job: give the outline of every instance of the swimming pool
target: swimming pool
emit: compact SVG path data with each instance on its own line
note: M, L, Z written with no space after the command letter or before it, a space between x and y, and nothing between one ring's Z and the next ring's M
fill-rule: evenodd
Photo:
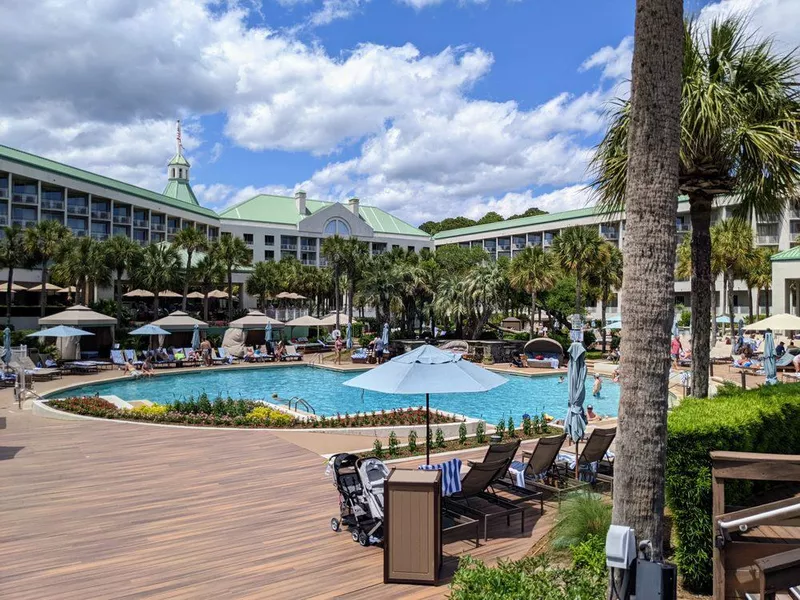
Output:
M352 378L358 373L343 373L311 367L274 367L260 369L198 370L194 372L142 380L127 380L94 384L56 394L56 397L83 395L115 395L125 400L149 399L154 402L165 403L205 393L213 398L219 395L226 397L270 400L274 392L283 398L298 396L308 400L319 416L361 412L424 404L424 396L411 396L384 394L360 390L341 385L345 381ZM431 396L431 407L484 419L491 424L511 415L519 426L523 414L527 412L532 415L544 412L562 419L566 413L567 393L566 383L558 383L558 375L530 377L510 375L506 377L509 382L485 393L467 394L439 394ZM599 415L616 416L619 402L619 386L605 379L600 398L592 398L591 393L592 379L587 378L587 404L592 404Z

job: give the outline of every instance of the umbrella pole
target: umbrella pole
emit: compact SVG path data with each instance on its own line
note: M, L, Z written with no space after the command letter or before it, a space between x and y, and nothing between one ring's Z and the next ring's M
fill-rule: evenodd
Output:
M429 399L429 395L430 394L426 393L426 465L430 465L430 416Z
M576 443L575 456L576 456L575 467L575 475L576 481L579 481L579 444L580 440L579 439Z

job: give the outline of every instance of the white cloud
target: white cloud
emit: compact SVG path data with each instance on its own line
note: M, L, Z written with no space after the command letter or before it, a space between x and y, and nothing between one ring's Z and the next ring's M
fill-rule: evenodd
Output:
M441 4L448 0L397 0L401 3L418 10ZM458 4L463 6L481 4L487 4L490 0L458 0Z
M535 207L548 212L555 212L586 207L591 200L591 192L585 185L571 185L545 194L535 195L529 190L522 193L508 193L499 198L491 198L474 203L467 208L464 215L477 220L489 211L494 211L506 217L516 214L520 214L530 208Z
M224 151L224 147L222 143L216 142L213 146L211 150L211 155L209 159L209 163L216 163L219 159Z
M348 18L361 9L370 0L323 0L321 9L311 14L308 20L309 26L321 26L330 24L334 21Z
M580 71L586 71L595 68L601 68L603 79L626 79L630 77L633 51L633 37L629 36L624 38L617 47L606 46L597 51L585 61L581 64Z
M260 194L287 195L293 195L294 189L279 185L258 187L250 185L241 188L225 184L196 184L192 186L196 196L202 205L221 211Z
M707 23L714 19L719 19L734 15L740 15L747 19L751 31L757 32L759 36L774 37L776 42L776 47L783 52L793 51L800 46L800 29L797 25L800 21L800 3L795 0L724 0L720 2L707 5L700 11L699 20Z

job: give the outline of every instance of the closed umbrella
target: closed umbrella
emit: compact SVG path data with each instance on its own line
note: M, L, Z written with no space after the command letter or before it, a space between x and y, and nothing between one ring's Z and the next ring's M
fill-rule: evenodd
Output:
M346 332L346 347L347 349L351 349L353 345L352 338L352 328L350 323L347 323Z
M771 330L767 330L765 334L763 360L763 366L766 378L765 381L766 385L774 385L778 383L777 375L775 351L773 334Z
M198 350L200 346L200 336L199 325L195 324L193 328L193 331L191 345L193 350Z
M676 318L673 323L673 326L672 333L674 337L679 337L679 333L678 322Z
M382 341L384 345L384 347L387 347L389 343L389 324L385 323L383 328L382 337Z
M583 406L585 401L585 385L587 370L585 359L585 350L581 342L573 342L569 348L568 379L568 410L565 420L565 431L576 445L576 478L577 480L579 467L577 459L579 455L578 445L585 432L587 421Z
M267 342L271 342L272 340L272 327L271 323L267 323L265 327L265 341Z
M10 363L12 355L11 346L11 331L9 327L4 328L4 354L2 358L6 364Z
M424 345L408 353L400 355L373 369L344 382L346 386L390 394L426 394L426 460L429 465L430 454L427 442L430 437L430 415L429 398L430 394L445 393L466 393L485 392L506 383L507 379L468 361L462 360L461 355L443 351L429 345Z

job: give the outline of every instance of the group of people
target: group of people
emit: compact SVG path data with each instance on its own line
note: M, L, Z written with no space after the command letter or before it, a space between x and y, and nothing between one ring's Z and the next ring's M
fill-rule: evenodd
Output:
M368 343L368 348L372 351L378 365L383 364L384 360L385 346L381 336L377 336ZM342 356L346 345L339 330L334 330L332 333L334 340L334 349L335 355L334 364L341 365Z

